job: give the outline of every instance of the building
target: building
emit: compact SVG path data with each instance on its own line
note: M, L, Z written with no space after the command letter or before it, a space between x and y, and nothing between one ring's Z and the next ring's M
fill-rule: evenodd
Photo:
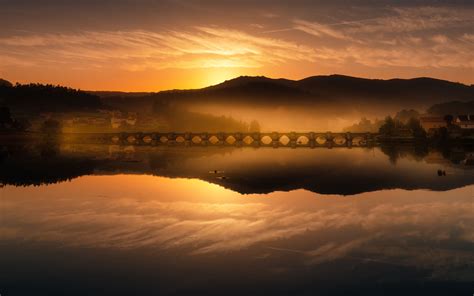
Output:
M457 116L454 122L454 124L458 125L461 129L474 129L474 115L461 115Z
M419 118L421 119L420 120L421 125L427 132L442 128L446 128L447 126L447 121L443 118L445 117L433 116L423 116Z

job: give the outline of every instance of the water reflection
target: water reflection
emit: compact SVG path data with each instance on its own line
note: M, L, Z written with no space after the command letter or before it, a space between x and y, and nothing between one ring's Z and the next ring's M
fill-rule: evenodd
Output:
M258 294L262 291L273 294L284 294L296 288L301 294L323 288L328 294L343 294L346 287L367 293L381 292L371 288L373 283L384 288L401 281L413 284L414 295L420 291L447 292L442 287L466 292L474 279L474 185L443 192L425 191L388 190L359 194L350 199L336 195L321 195L303 190L273 193L269 195L243 195L203 181L132 175L82 177L66 183L39 187L19 187L7 186L1 189L1 206L0 247L2 254L16 254L2 257L0 263L6 270L18 269L30 271L1 275L1 281L12 291L23 292L44 291L45 285L54 295L63 284L85 294L98 287L82 286L79 279L87 278L86 272L100 277L107 293L122 294L133 292L137 285L148 295L151 291L178 294L199 291L203 293ZM43 257L49 260L61 260L61 269L49 269L51 262L37 263ZM46 269L52 278L61 278L61 285L42 274ZM126 274L129 280L120 284L113 280ZM42 279L43 290L34 285L37 277ZM19 287L14 284L26 280L34 284ZM89 263L90 269L79 268L84 260ZM345 289L330 283L344 283ZM210 280L219 284L200 284ZM68 254L67 259L58 254ZM32 268L30 261L37 262Z
M220 185L241 193L267 193L300 189L304 189L318 193L349 195L383 189L417 189L448 190L474 184L474 172L472 164L472 154L470 147L450 147L444 150L436 150L432 148L412 146L386 146L370 148L338 149L303 149L239 148L203 148L89 145L74 144L40 145L26 144L21 146L4 146L2 150L0 180L3 184L22 185L35 185L59 182L83 175L104 175L125 173L142 174L170 177L195 178Z

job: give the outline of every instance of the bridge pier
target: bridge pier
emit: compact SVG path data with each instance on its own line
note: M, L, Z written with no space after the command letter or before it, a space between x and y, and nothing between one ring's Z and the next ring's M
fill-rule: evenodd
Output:
M261 134L259 133L253 133L252 136L251 136L254 142L260 142L261 140Z
M331 132L327 132L326 135L326 141L331 142L333 142L334 138Z
M201 145L206 146L209 144L209 134L207 133L203 133L200 135L201 141Z
M253 141L251 144L252 144L252 146L256 147L260 147L262 143L261 144L262 135L260 133L256 132L252 134L251 133L251 137Z
M224 133L223 132L219 132L219 133L215 135L218 141L217 140L216 145L224 145L225 143L226 137Z
M184 135L184 140L187 141L191 141L192 139L192 134L190 132L186 132Z
M297 138L298 138L295 132L290 132L288 136L289 140L288 146L289 145L292 149L296 148L297 142Z
M176 143L176 134L172 133L169 133L161 137L167 138L166 139L166 145L170 146L174 146Z

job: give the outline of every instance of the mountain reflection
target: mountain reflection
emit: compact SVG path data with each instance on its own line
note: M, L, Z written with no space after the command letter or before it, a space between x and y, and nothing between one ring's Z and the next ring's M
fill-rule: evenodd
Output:
M43 143L39 145L29 144L2 147L0 155L0 182L4 185L16 185L21 186L47 184L65 181L84 175L137 174L146 174L166 177L195 178L223 186L237 192L249 194L304 189L318 193L351 195L359 193L391 188L445 190L453 189L474 183L471 147L449 147L443 150L414 146L387 146L368 148L340 149L296 149L246 148L152 147L134 146ZM438 177L437 170L446 171L446 176Z
M394 190L360 194L350 201L341 196L323 196L300 190L286 193L272 193L270 199L260 195L251 195L247 198L218 186L195 180L158 178L150 176L100 176L82 177L70 183L64 183L44 188L25 188L5 187L2 206L3 222L0 231L4 242L18 240L47 244L60 244L65 247L120 249L152 248L156 250L179 250L187 255L223 254L255 248L257 255L273 258L279 254L297 254L301 264L310 266L346 259L391 266L414 267L437 271L430 277L443 280L451 274L456 274L460 280L473 281L474 255L469 251L474 244L474 227L473 186L466 187L442 193L435 192Z

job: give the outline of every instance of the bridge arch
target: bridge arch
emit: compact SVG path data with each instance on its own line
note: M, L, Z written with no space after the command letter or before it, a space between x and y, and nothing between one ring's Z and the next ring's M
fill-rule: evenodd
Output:
M279 138L279 142L283 145L285 146L289 144L290 143L290 139L289 136L285 135L283 135Z
M270 135L267 135L263 136L260 140L261 143L265 145L270 145L273 141L272 137L268 136Z
M148 136L144 136L142 140L144 143L149 144L151 143L153 139L152 138L151 136L147 135Z
M352 139L352 145L357 146L362 146L366 144L366 141L364 137L360 136L357 136Z
M253 137L248 135L243 138L243 143L247 145L251 145L254 141Z
M166 136L161 136L159 140L161 143L167 143L168 141L168 137Z
M232 136L234 135L228 135L230 136L226 137L225 141L226 143L231 145L235 144L237 140L236 137Z
M136 141L136 140L135 136L130 135L130 136L127 137L127 142L130 143L135 143Z
M195 144L199 144L203 141L202 140L201 136L196 135L192 137L191 141Z
M346 144L347 141L345 137L341 135L338 135L333 138L333 143L337 145L342 145Z
M327 140L328 139L324 136L320 135L318 136L317 136L315 140L317 144L322 145L326 144Z
M310 140L307 136L303 135L297 138L296 143L298 145L308 145L310 141Z
M209 137L209 143L213 144L211 145L215 145L218 144L220 142L219 138L215 135L213 135Z
M120 137L118 136L113 136L111 139L113 143L118 143L120 141Z
M184 143L185 141L185 137L180 135L178 136L177 136L175 141L178 143Z

